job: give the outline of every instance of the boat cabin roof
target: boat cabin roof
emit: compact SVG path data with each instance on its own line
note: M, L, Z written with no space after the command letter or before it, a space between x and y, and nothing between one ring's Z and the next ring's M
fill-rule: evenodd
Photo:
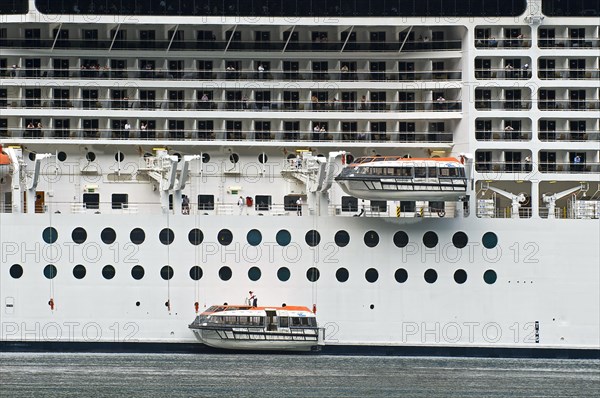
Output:
M374 166L380 162L385 162L385 164L381 164L382 167L389 166L389 163L399 163L407 166L428 164L432 165L440 163L444 163L445 167L463 166L459 160L453 157L437 158L404 158L400 156L369 156L357 158L353 163L347 165L352 167L357 166L363 166L367 165Z
M267 311L279 311L298 312L313 313L307 307L303 306L281 306L259 307L254 307L246 305L214 305L203 311L202 315L208 315L228 312L251 311L255 314L260 313L264 314L266 310Z

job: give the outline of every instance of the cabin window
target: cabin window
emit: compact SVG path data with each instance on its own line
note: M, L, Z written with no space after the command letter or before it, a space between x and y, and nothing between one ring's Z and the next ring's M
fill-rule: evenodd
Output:
M425 167L415 167L414 169L415 175L414 173L415 178L426 178L427 174L426 175L427 168Z
M445 167L447 168L440 168L439 171L439 176L442 177L455 177L459 176L459 169L457 168L449 168Z
M256 195L255 198L255 210L260 211L267 211L271 209L272 203L272 197L269 195Z
M370 202L370 208L372 212L383 212L387 211L387 203L386 201L372 200Z
M400 177L411 178L413 174L412 171L412 167L397 167L399 168L395 168L395 175Z
M214 210L214 195L206 195L200 194L202 195L198 195L198 210Z
M279 317L279 321L280 327L285 327L285 328L289 327L289 318L287 317Z
M437 168L434 166L427 168L428 173L428 177L431 178L437 178Z
M343 196L342 199L342 212L354 212L358 211L358 199L354 197L348 196Z
M83 196L83 202L85 206L86 209L99 209L99 193L84 193Z
M127 208L128 204L128 194L123 194L116 193L112 194L112 209L120 209Z

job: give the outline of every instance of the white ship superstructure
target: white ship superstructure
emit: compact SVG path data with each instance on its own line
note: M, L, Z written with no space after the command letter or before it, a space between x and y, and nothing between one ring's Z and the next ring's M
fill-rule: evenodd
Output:
M196 341L187 324L211 304L242 302L246 291L256 291L262 302L316 307L320 327L325 328L323 352L356 348L460 353L483 349L522 355L551 352L598 356L600 336L600 136L599 0L431 1L420 4L401 0L331 1L213 1L13 0L0 3L0 245L0 341L5 349L67 343L154 343L164 345ZM360 157L462 158L468 188L450 200L383 195L381 200L349 196L334 180L343 166Z

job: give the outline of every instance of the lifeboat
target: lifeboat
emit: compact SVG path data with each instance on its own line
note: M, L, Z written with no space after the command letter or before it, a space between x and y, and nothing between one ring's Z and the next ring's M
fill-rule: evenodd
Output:
M8 155L2 151L2 147L0 144L0 176L5 176L9 174L11 161Z
M335 179L345 193L357 198L371 200L417 200L440 201L457 201L466 194L467 184L464 164L455 158L408 158L389 156L371 156L358 158L351 164L346 165Z
M199 342L214 348L234 350L271 351L311 351L318 350L323 343L323 329L317 326L316 315L306 307L300 306L265 307L254 307L246 305L214 305L196 317L189 327L195 335Z

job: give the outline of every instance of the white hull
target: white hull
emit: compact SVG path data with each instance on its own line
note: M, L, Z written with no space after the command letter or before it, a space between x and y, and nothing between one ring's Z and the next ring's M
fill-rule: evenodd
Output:
M29 1L31 10L11 15L0 1L0 143L9 156L0 158L0 345L51 343L120 343L199 344L188 325L201 311L214 304L243 302L251 289L263 303L315 306L326 347L426 347L585 350L600 353L600 152L598 18L591 15L554 16L536 0L498 5L498 10L519 8L498 18L406 16L387 1L340 3L342 15L288 18L287 9L272 17L243 18L220 4L244 4L263 16L262 2L220 2L200 17L170 9L193 4L179 1L154 15L86 15L87 7L71 14L39 13L34 6L57 7L58 2ZM363 189L361 184L335 182L344 161L377 155L419 159L455 157L465 159L466 190L421 193ZM319 13L338 12L328 2ZM182 215L183 194L189 206Z
M316 336L314 341L303 341L284 338L278 339L270 339L254 338L250 337L238 339L231 338L227 339L222 338L217 332L209 330L202 330L194 329L193 333L200 342L210 347L221 349L230 350L268 351L306 351L317 350L318 344Z

